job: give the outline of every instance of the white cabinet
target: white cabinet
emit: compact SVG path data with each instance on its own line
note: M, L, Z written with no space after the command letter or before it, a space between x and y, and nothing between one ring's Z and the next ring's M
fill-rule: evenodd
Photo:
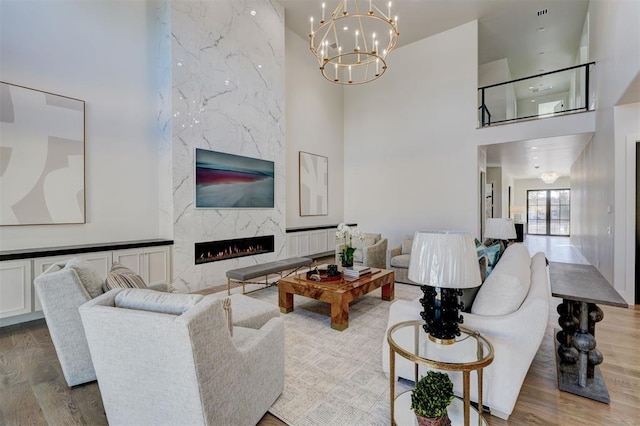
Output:
M29 313L32 311L32 300L31 302L32 287L31 260L18 260L16 261L6 261L0 263L0 318L5 318L17 315Z
M326 229L322 230L315 230L309 232L309 252L314 254L319 253L323 253L328 250L327 243L327 230Z
M309 232L297 232L295 233L287 233L287 251L289 256L292 257L306 256L309 255Z
M311 257L324 255L335 250L335 239L336 227L321 229L312 229L301 231L287 232L287 252L289 257L306 256L311 256Z
M98 273L101 278L105 279L112 265L112 252L109 251L105 252L98 252L84 253L60 256L56 256L40 258L36 258L33 260L34 270L33 269L34 279L36 278L54 264L59 263L64 263L74 257L82 258L88 262L93 270ZM34 288L33 295L33 312L41 311L42 307Z
M42 307L35 291L33 284L34 279L54 264L63 263L74 257L85 259L99 276L105 279L114 262L119 262L139 273L147 284L152 285L160 283L171 283L171 245L164 245L115 250L119 246L132 247L131 242L110 244L99 246L87 246L87 250L96 249L105 251L90 251L74 254L64 254L52 256L24 258L17 260L0 260L0 327L36 319L42 318ZM52 254L65 252L65 247L48 251ZM9 251L0 253L5 256L14 255ZM34 249L34 254L42 255Z
M161 283L171 283L170 271L171 267L170 258L170 248L166 246L158 246L156 247L150 247L113 251L113 261L131 269L140 275L148 286Z

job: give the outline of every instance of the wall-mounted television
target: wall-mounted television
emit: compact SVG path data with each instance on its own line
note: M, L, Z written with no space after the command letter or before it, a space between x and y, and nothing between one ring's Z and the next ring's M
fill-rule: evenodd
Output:
M274 162L265 160L196 148L195 153L195 208L274 208L274 183L275 179Z

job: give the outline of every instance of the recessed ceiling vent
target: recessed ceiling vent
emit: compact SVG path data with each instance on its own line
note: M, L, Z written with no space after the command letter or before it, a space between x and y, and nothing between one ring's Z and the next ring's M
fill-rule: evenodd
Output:
M546 9L543 9L537 12L537 16L539 17L547 14L548 13L548 9L544 8Z

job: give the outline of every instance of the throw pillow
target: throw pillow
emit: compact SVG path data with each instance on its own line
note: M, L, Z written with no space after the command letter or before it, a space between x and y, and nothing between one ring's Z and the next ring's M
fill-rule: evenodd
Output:
M487 269L486 273L488 277L489 276L498 262L501 254L501 247L500 243L491 245L485 248L485 254L487 261Z
M197 304L204 296L196 294L169 293L159 292L147 289L134 289L132 288L121 291L115 296L114 305L119 308L131 309L176 315L181 315L188 310Z
M102 287L103 281L99 274L94 271L86 260L77 257L73 257L67 261L64 267L65 269L70 268L75 270L82 284L92 299L103 293Z
M411 254L413 242L413 237L409 238L406 238L401 244L401 253L404 254Z
M115 288L147 288L146 284L142 278L132 270L116 262L112 266L104 283L103 288L105 292L109 291Z
M495 272L489 276L478 292L471 308L471 313L478 315L489 316L493 316L506 315L516 311L520 306L527 295L528 289L517 277L507 274Z

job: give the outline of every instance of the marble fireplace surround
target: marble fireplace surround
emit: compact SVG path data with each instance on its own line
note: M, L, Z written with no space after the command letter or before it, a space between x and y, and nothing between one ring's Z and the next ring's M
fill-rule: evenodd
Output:
M159 67L160 103L159 124L165 130L166 149L161 150L171 181L172 193L170 199L174 246L173 255L173 284L179 291L190 292L226 282L225 274L227 270L275 260L285 255L285 216L286 212L284 114L284 43L285 33L283 8L278 3L256 0L184 1L166 0L159 9L159 27L161 31L159 54L171 59ZM194 164L195 147L273 161L275 165L275 191L274 209L195 209ZM195 242L255 237L273 235L274 243L272 252L195 265ZM171 79L162 84L167 72Z

